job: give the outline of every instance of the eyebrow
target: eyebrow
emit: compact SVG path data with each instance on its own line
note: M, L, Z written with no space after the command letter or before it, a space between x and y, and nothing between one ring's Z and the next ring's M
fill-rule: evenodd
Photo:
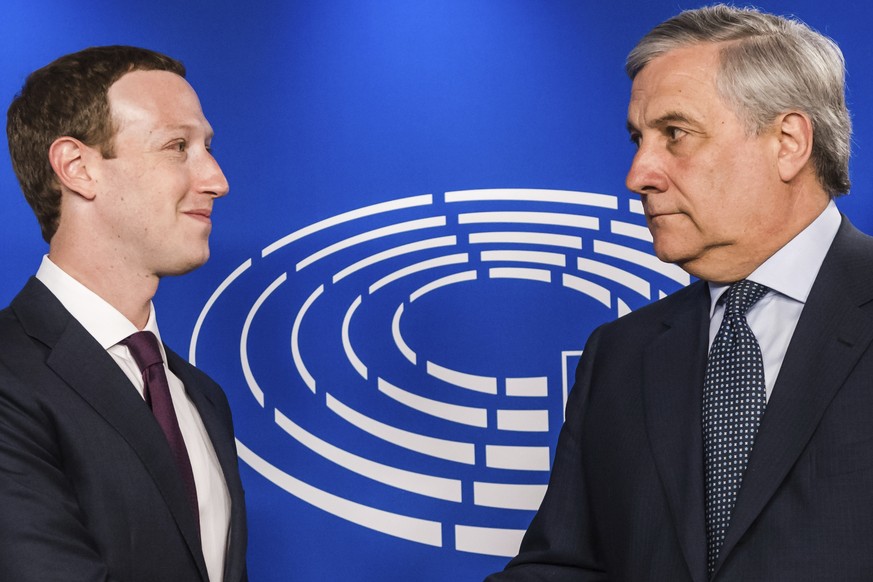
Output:
M187 131L185 132L197 131L201 129L201 128L198 124L181 123L164 126L156 130L162 134L167 133L173 133L179 131ZM214 130L208 123L205 127L205 136L208 141L214 138Z
M656 128L663 127L670 124L677 123L682 123L686 124L697 125L695 121L687 115L678 111L669 111L647 124L648 127ZM639 130L629 119L627 122L627 130L630 134Z

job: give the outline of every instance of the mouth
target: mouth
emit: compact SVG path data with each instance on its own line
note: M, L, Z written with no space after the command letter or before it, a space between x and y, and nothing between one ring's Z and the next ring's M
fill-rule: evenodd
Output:
M652 221L666 217L682 214L681 212L658 212L654 213L646 213L646 217L648 221Z
M211 224L211 209L203 208L205 209L195 209L183 212L184 214L199 221L209 224Z

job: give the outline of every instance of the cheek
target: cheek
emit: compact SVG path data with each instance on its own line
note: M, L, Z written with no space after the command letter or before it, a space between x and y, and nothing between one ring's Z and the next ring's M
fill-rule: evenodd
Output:
M734 200L736 187L740 186L740 190L744 189L737 180L743 180L742 161L730 156L723 155L719 152L714 152L710 155L699 155L677 161L677 178L675 182L689 203L701 213L718 213L731 210Z

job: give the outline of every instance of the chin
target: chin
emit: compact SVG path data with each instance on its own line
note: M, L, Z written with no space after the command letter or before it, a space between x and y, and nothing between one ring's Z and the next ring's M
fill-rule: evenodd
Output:
M701 256L701 248L696 245L689 245L689 239L680 234L669 236L653 236L653 244L655 255L663 262L675 264L681 267L688 262L692 262Z
M687 260L687 253L682 252L681 249L672 248L668 245L662 244L660 245L656 243L654 247L655 254L659 260L668 263L681 264L683 260Z
M174 264L165 266L165 268L157 274L161 277L182 275L190 272L202 266L210 256L208 252L199 257L189 257L188 260L178 262Z
M208 252L200 258L191 261L191 262L184 266L184 272L189 272L194 270L204 265L207 261L209 257L209 253Z

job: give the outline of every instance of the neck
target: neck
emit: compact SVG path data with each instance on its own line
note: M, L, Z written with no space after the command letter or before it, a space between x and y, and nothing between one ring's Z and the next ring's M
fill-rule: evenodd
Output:
M50 244L49 257L54 263L68 274L115 308L140 330L144 328L150 315L150 303L157 290L159 279L156 275L133 272L124 261L116 257L105 259L101 258L98 253L89 253L87 249L65 244L63 239L55 241L57 233Z
M814 195L794 197L792 204L785 208L784 217L775 229L758 231L748 244L735 244L714 248L702 258L679 266L695 277L715 283L732 283L746 278L771 257L817 219L826 208L831 198L821 190Z

